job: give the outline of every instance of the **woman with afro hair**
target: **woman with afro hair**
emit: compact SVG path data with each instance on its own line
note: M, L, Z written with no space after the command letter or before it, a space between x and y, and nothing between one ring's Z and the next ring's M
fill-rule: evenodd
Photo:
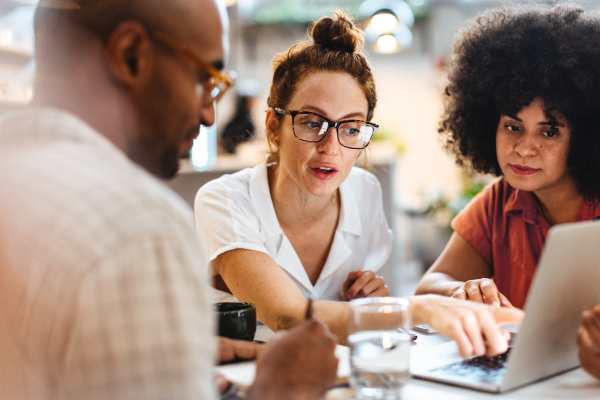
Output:
M456 37L445 97L445 113L439 130L447 149L455 155L457 164L483 174L492 174L501 178L481 192L452 222L454 232L445 250L423 277L416 294L434 293L473 301L512 307L523 308L548 231L553 225L600 218L600 17L573 4L556 6L534 5L489 10L464 26ZM597 312L585 312L579 338L584 354L585 346L600 349L600 306ZM594 361L582 356L582 366L600 378L600 356L589 350Z

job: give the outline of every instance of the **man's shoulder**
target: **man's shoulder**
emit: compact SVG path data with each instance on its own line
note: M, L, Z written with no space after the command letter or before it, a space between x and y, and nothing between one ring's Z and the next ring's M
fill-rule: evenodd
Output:
M77 221L77 230L102 229L108 234L131 233L165 224L181 223L191 216L191 212L179 198L162 183L134 163L104 139L95 137L82 126L66 117L66 123L59 123L54 126L68 130L64 132L43 132L41 138L36 138L37 132L31 132L29 127L21 132L30 138L20 138L10 141L10 149L0 150L0 183L8 192L2 203L7 203L15 212L28 215L30 219L44 227L54 224L58 226ZM37 124L48 131L48 125Z
M119 228L134 231L142 231L152 229L165 229L170 226L186 223L191 217L191 210L188 205L163 183L136 165L116 165L100 163L83 166L82 170L89 170L80 175L76 174L72 176L70 180L63 183L68 190L72 190L73 194L66 200L78 203L82 207L101 216L108 221L118 222Z

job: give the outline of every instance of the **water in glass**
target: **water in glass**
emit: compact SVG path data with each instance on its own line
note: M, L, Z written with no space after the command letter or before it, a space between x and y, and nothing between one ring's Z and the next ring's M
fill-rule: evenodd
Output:
M351 352L351 370L350 383L356 390L358 399L400 399L400 388L405 384L409 377L409 351L411 344L411 339L408 333L397 330L383 330L381 331L363 331L355 333L349 336L348 340Z

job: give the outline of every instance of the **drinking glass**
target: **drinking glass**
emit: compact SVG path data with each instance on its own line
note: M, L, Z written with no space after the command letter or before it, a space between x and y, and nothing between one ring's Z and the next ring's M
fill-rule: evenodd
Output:
M350 300L351 312L349 320L349 335L348 339L351 355L351 365L350 384L356 391L358 399L400 399L400 390L409 378L409 351L411 344L411 338L408 330L410 325L408 308L410 303L405 299L385 297L387 298L371 298Z

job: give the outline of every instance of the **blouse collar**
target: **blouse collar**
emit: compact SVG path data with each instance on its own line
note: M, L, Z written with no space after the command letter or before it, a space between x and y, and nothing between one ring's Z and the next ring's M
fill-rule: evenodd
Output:
M276 236L283 234L275 212L268 182L267 167L266 160L253 169L249 186L250 197L253 208L257 211L261 224L261 240L266 241ZM340 187L341 209L338 225L339 230L358 236L362 235L362 226L358 206L347 178Z

